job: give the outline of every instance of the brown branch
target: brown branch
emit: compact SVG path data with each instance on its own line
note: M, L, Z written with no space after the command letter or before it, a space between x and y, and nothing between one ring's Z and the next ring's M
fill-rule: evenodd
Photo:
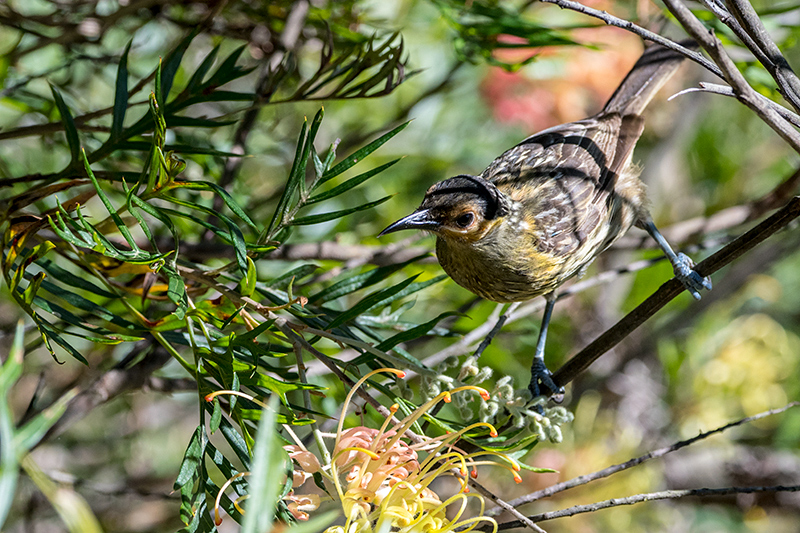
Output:
M781 413L800 405L800 402L792 402L783 407L766 411L752 416L746 417L706 432L701 433L695 437L674 443L643 455L589 474L580 476L525 495L508 502L512 506L516 507L539 500L570 489L587 484L596 480L601 479L636 466L652 459L659 458L709 437L735 427ZM495 516L504 510L498 507L487 511L486 516Z
M752 51L759 51L758 59L770 73L777 83L781 93L796 110L800 111L800 81L776 44L771 38L758 15L750 3L746 0L727 0L728 9L735 18L738 23L752 40L753 46ZM763 59L759 56L767 56Z
M571 359L554 373L553 378L556 385L563 386L589 367L595 360L615 346L668 303L684 291L684 286L674 277L664 284L646 300ZM697 265L695 270L703 277L711 275L758 245L779 230L785 227L800 215L800 197L795 196L786 206Z
M596 18L611 26L622 28L650 41L677 52L702 66L719 77L724 78L723 72L713 63L698 52L694 51L660 35L637 25L632 22L612 15L607 12L588 7L571 0L541 0L542 2L556 5L563 9L570 10Z
M797 152L800 153L800 134L778 113L772 107L763 102L763 97L752 88L724 50L722 44L716 36L704 26L702 22L680 0L665 0L665 5L689 34L710 56L722 72L724 78L735 92L737 99L752 110Z
M699 497L770 492L800 492L800 485L782 486L740 487L712 488L687 489L683 490L671 490L640 494L622 498L616 498L585 505L579 505L557 511L538 514L528 517L532 521L537 522L572 516L625 505L631 505L643 502L667 499L675 499L693 496ZM519 528L523 524L516 520L499 524L498 531ZM475 529L481 531L490 531L484 525Z

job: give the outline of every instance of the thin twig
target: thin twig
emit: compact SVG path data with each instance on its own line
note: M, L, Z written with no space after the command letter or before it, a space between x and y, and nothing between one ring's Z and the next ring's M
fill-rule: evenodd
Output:
M616 498L585 505L579 505L557 511L538 514L528 517L532 521L537 522L572 516L585 513L594 512L598 510L656 500L684 498L690 496L719 496L737 494L748 494L768 492L772 493L779 492L800 492L800 485L782 486L736 487L687 489L683 490L671 490L640 494L622 498ZM522 525L519 520L499 524L498 531L518 528ZM484 525L475 529L481 531L490 531Z
M724 50L722 44L716 36L704 26L702 22L680 0L664 0L667 7L693 39L705 50L718 65L726 82L732 87L738 100L751 109L797 152L800 153L800 134L778 113L770 106L765 104L762 96L752 88Z
M520 302L512 303L505 312L497 318L493 327L475 351L474 356L476 359L480 357L485 350L489 345L494 337L499 333L505 323L513 312L520 306Z
M507 502L514 507L518 507L588 483L634 467L652 459L659 458L716 434L738 426L781 413L798 406L800 402L791 402L783 407L766 411L752 416L746 417L688 439L649 452L643 455L589 474L576 477L515 499ZM504 510L499 507L487 511L486 516L496 516Z
M699 87L691 87L683 90L671 96L669 100L689 93L702 92L721 95L736 98L736 94L731 87L725 85L706 82L698 82ZM800 127L800 115L797 114L773 101L770 100L766 103L782 117L796 127Z
M312 425L312 432L322 458L325 464L331 464L331 457L323 438L316 420ZM304 385L308 384L304 362L302 353L303 349L299 343L293 346L296 357L296 361L300 380ZM310 412L312 407L310 391L307 388L302 390L305 408Z
M757 56L762 64L770 73L777 83L781 93L796 111L800 111L800 81L784 56L765 28L760 18L750 3L746 0L727 0L727 5L730 12L750 38L754 48L758 49L763 58Z
M541 0L542 2L556 5L563 9L567 9L596 18L611 26L619 27L635 34L647 40L661 45L677 52L702 66L719 77L724 79L724 75L717 65L707 59L700 53L683 46L678 43L637 25L632 22L612 15L606 12L592 8L571 0Z

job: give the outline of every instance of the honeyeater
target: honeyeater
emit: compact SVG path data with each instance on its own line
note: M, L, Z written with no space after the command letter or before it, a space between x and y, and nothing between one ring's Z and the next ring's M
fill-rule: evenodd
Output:
M675 253L652 221L639 167L632 162L632 153L645 125L641 113L656 93L684 59L678 53L656 45L649 46L600 112L589 118L553 127L532 135L497 158L479 175L458 175L430 186L418 210L388 226L381 235L405 229L422 229L437 235L436 252L439 263L454 281L483 298L497 302L519 302L542 295L547 300L531 370L530 390L536 397L544 392L563 392L557 388L544 361L546 334L559 286L584 270L594 259L634 225L648 231L673 265L675 275L697 300L701 289L711 289L711 281L693 270L694 264L684 253Z

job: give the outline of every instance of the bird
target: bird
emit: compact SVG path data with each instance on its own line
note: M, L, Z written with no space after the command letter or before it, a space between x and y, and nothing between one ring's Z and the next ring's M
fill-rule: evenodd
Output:
M642 112L683 61L683 55L655 44L648 46L599 113L584 119L552 127L530 136L498 157L480 175L457 175L434 184L427 191L418 209L385 228L378 236L408 229L424 230L436 236L436 256L442 268L458 284L485 299L499 303L522 302L542 295L546 302L532 364L529 388L534 398L546 394L561 397L565 389L556 385L544 359L547 332L560 285L582 274L592 261L635 225L650 234L672 265L675 275L696 300L701 298L700 291L712 289L711 279L695 272L694 263L686 254L675 252L653 222L639 165L632 160L635 145L645 129Z

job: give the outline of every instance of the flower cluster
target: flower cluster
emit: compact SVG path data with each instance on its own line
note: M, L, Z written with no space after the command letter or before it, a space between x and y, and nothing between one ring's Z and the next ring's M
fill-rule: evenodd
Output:
M320 461L317 455L307 450L297 438L297 445L285 446L295 466L292 478L293 491L285 498L293 515L302 520L321 503L319 496L311 494L297 495L293 492L315 474L320 474L329 495L341 505L345 520L344 525L330 526L325 533L427 532L469 531L482 522L490 523L496 529L496 522L491 518L483 516L484 502L480 495L469 493L468 478L477 478L479 465L493 465L509 471L516 482L520 482L519 465L511 458L503 454L484 450L468 453L456 447L456 442L466 433L485 427L494 438L498 435L491 424L480 421L461 430L434 437L414 434L409 430L413 424L439 402L450 402L453 394L471 391L478 393L485 401L490 397L488 391L474 386L465 386L442 392L400 420L395 418L400 406L392 405L379 429L361 426L344 429L344 420L354 393L368 379L378 373L391 373L403 378L404 372L393 369L379 369L364 376L349 393L345 401L334 438L333 452L329 461ZM435 492L432 483L441 476L454 476L459 482L461 490L445 499ZM476 516L466 517L469 500L478 501L480 510Z
M515 389L512 376L504 376L497 381L488 398L478 405L479 418L482 422L496 423L497 414L510 414L514 429L521 429L525 427L541 441L548 440L554 443L560 443L562 439L561 425L572 422L573 414L561 406L548 406L545 397L533 398L527 389ZM426 400L438 396L442 389L452 390L469 385L478 385L492 377L492 368L479 366L477 357L469 356L462 362L459 357L453 356L447 358L436 367L434 376L423 376L421 390ZM472 397L464 395L455 398L455 404L463 419L469 419L473 417ZM446 375L450 369L458 369L456 377ZM401 396L406 390L400 386Z

